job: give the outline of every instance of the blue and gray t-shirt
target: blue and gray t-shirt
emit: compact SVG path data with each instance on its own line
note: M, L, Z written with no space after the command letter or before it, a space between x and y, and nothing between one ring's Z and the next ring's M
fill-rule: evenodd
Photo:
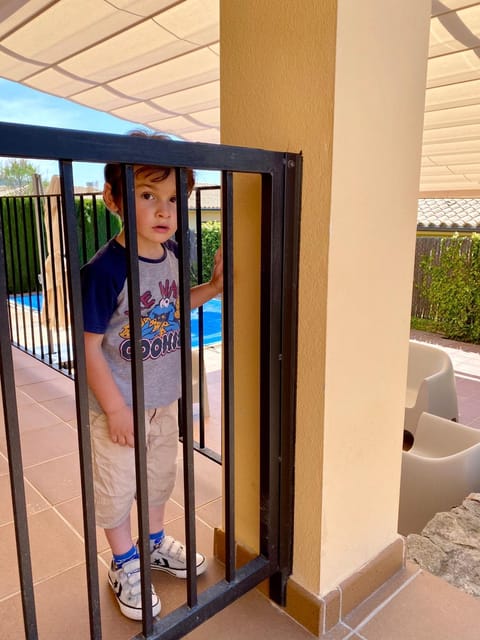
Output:
M142 350L146 409L167 406L181 396L179 300L177 247L175 242L169 241L164 244L165 252L163 257L157 261L139 257L140 303L142 334ZM128 314L127 270L126 249L113 238L103 247L96 254L81 270L84 323L84 331L104 335L102 349L117 384L128 405L132 406L130 332ZM90 404L93 411L102 411L91 392Z

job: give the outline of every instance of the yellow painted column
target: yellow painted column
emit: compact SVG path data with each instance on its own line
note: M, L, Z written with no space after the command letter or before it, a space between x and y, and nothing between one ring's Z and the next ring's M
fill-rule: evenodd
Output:
M402 428L420 153L430 1L354 0L221 0L221 143L304 152L300 272L294 562L294 579L312 594L324 595L378 554L396 538ZM235 218L236 425L239 435L235 446L243 463L237 474L237 533L240 541L255 548L257 537L258 458L256 450L258 417L258 332L244 320L248 303L259 303L259 224L255 185L238 185Z
M221 2L221 142L279 150L303 151L306 160L303 185L302 240L301 272L307 274L312 258L315 264L314 277L302 283L299 320L299 348L298 421L308 429L297 441L297 454L303 463L296 468L297 486L309 488L297 496L296 523L308 543L305 548L310 573L318 577L321 527L321 485L326 295L332 137L336 1L304 0L300 3L287 0L252 2ZM258 479L256 451L258 415L258 362L259 344L252 339L252 329L241 320L252 301L259 300L259 250L259 231L258 208L248 205L248 194L237 204L238 222L235 227L235 260L236 340L239 347L235 352L238 386L235 390L237 401L238 448L249 447L253 457L251 470L242 466L238 480L238 531L240 538L254 547L258 536L251 525L257 517L258 503L252 481ZM302 339L302 335L310 334L308 342Z

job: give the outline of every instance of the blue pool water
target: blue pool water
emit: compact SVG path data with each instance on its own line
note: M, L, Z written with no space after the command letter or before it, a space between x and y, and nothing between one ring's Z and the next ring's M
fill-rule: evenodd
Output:
M211 345L221 342L222 338L222 305L221 300L213 299L203 304L203 337L205 345ZM198 321L199 309L193 309L191 315L192 347L198 347L199 337Z
M221 342L222 337L221 332L222 307L221 300L213 299L203 304L203 329L204 345L211 345ZM19 294L14 296L10 296L10 300L16 303L33 309L37 311L41 309L42 301L42 294L34 292L30 294ZM192 347L198 347L199 343L198 328L198 323L199 309L193 309L191 316Z
M34 293L19 294L10 296L9 299L13 302L33 309L37 311L41 310L42 298L42 293L32 292Z

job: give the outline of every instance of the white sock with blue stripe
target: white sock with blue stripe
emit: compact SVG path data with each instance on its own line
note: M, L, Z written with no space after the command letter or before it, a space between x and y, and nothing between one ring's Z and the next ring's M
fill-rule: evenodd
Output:
M151 532L149 536L150 544L150 551L151 551L157 546L161 543L165 536L164 529L161 530L157 532L152 533Z

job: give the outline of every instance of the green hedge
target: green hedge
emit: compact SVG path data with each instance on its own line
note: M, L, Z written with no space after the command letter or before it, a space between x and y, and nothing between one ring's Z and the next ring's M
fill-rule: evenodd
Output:
M198 277L198 269L196 261L196 246L192 252L191 267L191 281L192 285L210 281L215 254L221 243L221 225L219 221L207 221L202 223L201 239L202 245L202 273L200 283Z
M79 252L81 265L85 264L96 252L103 245L112 237L120 231L122 224L120 218L116 215L107 210L101 198L94 199L76 197L75 201L77 220L77 232L79 240Z
M8 294L19 293L39 290L38 274L40 271L36 229L34 216L32 210L32 201L26 198L1 197L0 201L1 215Z
M4 246L8 292L10 294L41 291L38 275L41 271L34 207L34 199L27 197L1 197L0 201L1 219L4 238ZM83 264L93 256L97 249L105 243L107 239L118 232L121 226L119 218L107 211L100 197L95 200L95 206L93 199L76 196L75 201L80 263ZM42 212L39 217L44 239L46 235Z
M473 234L468 237L461 237L457 234L449 238L442 238L440 252L437 254L433 251L423 259L421 264L423 272L421 287L422 295L430 302L432 311L430 316L437 331L443 333L446 337L473 343L480 343L480 234Z

